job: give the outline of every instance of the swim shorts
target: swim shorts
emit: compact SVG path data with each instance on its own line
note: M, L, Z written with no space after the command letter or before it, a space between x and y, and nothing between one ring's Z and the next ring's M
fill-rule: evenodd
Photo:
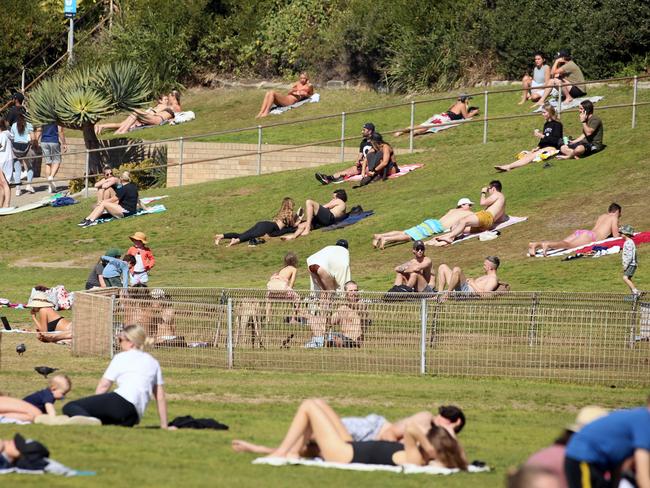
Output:
M630 265L626 267L624 271L624 276L631 278L633 277L636 271L637 267L637 265Z
M409 237L415 241L424 239L432 236L432 235L444 232L445 230L439 220L435 219L428 219L418 225L404 231Z
M343 417L341 420L345 427L352 437L353 441L365 441L376 440L382 428L387 421L385 418L376 414L371 414L365 417Z
M478 227L483 231L490 230L494 223L494 219L493 215L485 210L482 210L475 213L479 223Z

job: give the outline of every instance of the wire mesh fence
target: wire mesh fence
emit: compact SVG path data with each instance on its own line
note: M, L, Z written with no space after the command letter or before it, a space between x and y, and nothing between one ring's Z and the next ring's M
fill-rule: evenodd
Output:
M140 324L155 341L152 352L163 365L178 367L210 367L291 371L419 374L524 378L596 383L650 384L650 304L641 297L617 294L522 292L475 294L396 294L361 292L326 292L205 288L132 288L127 290L109 289L78 293L74 313L73 353L109 356L118 350L113 338L125 324Z

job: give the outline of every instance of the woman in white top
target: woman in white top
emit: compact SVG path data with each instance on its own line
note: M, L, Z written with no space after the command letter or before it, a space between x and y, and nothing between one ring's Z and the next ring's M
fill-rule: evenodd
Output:
M97 387L95 395L67 403L63 408L63 413L71 417L82 416L99 418L104 425L134 426L140 422L151 396L156 399L161 428L166 429L168 425L167 416L167 408L160 365L155 358L142 350L145 343L149 344L145 331L140 325L130 325L125 327L118 337L122 351L113 358ZM118 388L109 393L110 388L115 381Z
M11 179L13 171L13 155L12 140L11 140L6 121L4 119L0 119L0 208L6 208L10 206L11 198L9 183Z
M551 85L551 72L550 67L546 64L544 54L537 51L534 55L534 62L533 77L527 74L522 78L523 92L522 98L519 104L522 105L528 100L532 102L536 102L536 105L542 106L552 89ZM548 88L539 88L544 86L549 86Z

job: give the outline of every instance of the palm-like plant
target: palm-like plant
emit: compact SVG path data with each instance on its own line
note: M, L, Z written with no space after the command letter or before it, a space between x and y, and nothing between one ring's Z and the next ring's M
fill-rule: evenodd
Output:
M142 74L142 69L133 62L118 62L100 66L91 70L88 66L77 68L44 81L31 92L29 116L31 122L35 125L55 123L67 128L82 130L86 149L95 149L100 147L94 128L99 121L119 111L132 111L145 105L151 97L151 82L149 77ZM90 173L98 173L102 162L101 152L92 152L90 159Z

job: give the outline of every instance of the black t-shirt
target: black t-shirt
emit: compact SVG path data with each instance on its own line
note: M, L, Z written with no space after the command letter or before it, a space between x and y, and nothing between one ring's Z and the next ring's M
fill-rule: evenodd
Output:
M137 186L133 183L127 183L121 187L116 190L117 198L118 196L120 206L124 209L130 214L136 213L139 196L138 190Z
M99 287L100 285L98 276L101 275L104 269L104 265L103 262L98 262L92 270L87 279L86 285L86 289L89 289L93 287Z
M364 138L360 143L359 152L364 155L362 156L365 158L372 147L372 145L369 139Z
M5 119L10 127L17 121L18 115L19 113L26 114L26 109L22 106L18 106L14 105L9 108L6 115Z
M559 149L563 142L563 126L559 121L551 120L545 123L543 130L544 137L539 141L538 147L542 148L547 147L553 147Z

